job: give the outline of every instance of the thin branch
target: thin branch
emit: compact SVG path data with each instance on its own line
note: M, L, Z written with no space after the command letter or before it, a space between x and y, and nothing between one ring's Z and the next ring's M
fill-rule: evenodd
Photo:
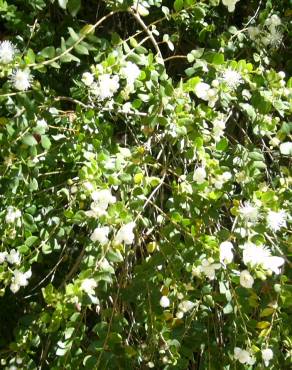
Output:
M170 56L164 59L164 63L165 62L175 59L187 59L187 56L185 55L173 55L171 56Z
M103 17L85 31L79 39L71 46L59 55L55 56L55 57L48 60L42 62L29 64L28 67L36 67L41 66L48 65L54 62L55 62L72 51L75 47L83 41L87 36L89 34L97 27L101 25L104 21L116 13L118 12L116 11L112 11Z
M149 36L150 39L157 53L157 54L161 60L161 61L164 66L164 60L161 52L156 40L155 39L153 35L153 34L148 27L144 22L140 16L134 9L130 8L129 7L129 11L134 17L144 30Z

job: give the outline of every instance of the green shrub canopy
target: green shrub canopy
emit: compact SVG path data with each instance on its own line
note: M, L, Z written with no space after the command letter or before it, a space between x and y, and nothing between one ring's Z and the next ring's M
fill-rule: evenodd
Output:
M288 369L291 364L291 318L292 290L289 282L291 246L291 165L292 147L291 104L292 92L290 35L291 1L253 0L103 0L0 0L0 216L1 220L0 289L1 368L6 369L240 369Z

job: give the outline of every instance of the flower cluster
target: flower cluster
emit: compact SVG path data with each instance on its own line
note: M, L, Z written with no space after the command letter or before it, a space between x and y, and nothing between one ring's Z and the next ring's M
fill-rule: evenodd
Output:
M258 26L252 26L248 27L248 34L251 39L257 44L262 44L265 46L271 46L275 48L279 47L283 39L283 35L280 29L282 22L280 18L277 14L273 14L264 21L264 27Z
M96 66L95 69L97 71L98 75L97 79L95 79L95 75L90 72L84 72L81 79L84 85L90 88L90 93L94 96L100 101L111 99L114 95L119 89L121 85L121 80L126 80L126 85L124 89L124 95L127 96L134 91L135 82L139 77L141 72L138 66L132 62L128 61L121 65L120 69L119 74L114 74L105 72L104 67L101 65Z

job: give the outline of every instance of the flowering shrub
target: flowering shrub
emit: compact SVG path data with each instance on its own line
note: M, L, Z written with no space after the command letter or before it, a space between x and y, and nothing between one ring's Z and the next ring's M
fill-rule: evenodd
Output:
M290 308L292 301L290 260L291 248L291 167L292 145L290 116L292 95L291 62L289 55L289 23L291 16L287 1L193 0L99 0L20 0L13 2L0 0L1 38L0 47L1 239L0 260L1 368L6 369L276 369L289 369L292 353Z

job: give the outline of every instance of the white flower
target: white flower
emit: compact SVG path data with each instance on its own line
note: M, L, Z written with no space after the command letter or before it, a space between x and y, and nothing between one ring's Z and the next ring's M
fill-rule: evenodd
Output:
M222 3L227 7L229 12L234 12L236 3L240 0L222 0Z
M7 257L8 253L6 252L0 252L0 264L4 263Z
M127 62L125 66L121 68L121 76L127 80L127 84L132 86L136 80L140 75L141 72L138 66L135 64L131 62Z
M135 224L134 222L130 222L130 223L123 225L119 230L116 235L114 239L114 244L117 245L122 244L123 242L127 245L129 245L133 243L135 236L133 232L134 226L135 228Z
M284 263L285 262L284 258L276 256L270 256L266 258L265 258L263 262L262 261L263 266L266 270L270 270L276 274L280 274L281 271L280 268Z
M103 74L98 77L98 82L91 85L92 87L91 92L95 95L101 100L104 100L108 98L111 98L118 89L119 87L119 77L116 75L112 76L109 74Z
M85 191L92 192L94 191L94 187L92 183L88 181L86 181L83 183L83 187L87 190Z
M85 72L84 74L83 72L82 78L82 82L87 86L91 86L94 81L94 75L89 72Z
M266 246L262 245L258 246L252 243L248 242L243 245L243 261L245 265L249 265L252 267L260 265L266 270L271 270L276 274L280 274L280 268L285 262L282 257L272 256L270 250Z
M111 204L112 204L116 202L116 197L112 196L111 191L108 189L103 189L101 190L93 191L91 195L92 199L95 201L91 203L91 210L86 212L85 212L88 217L92 217L96 218L106 214L107 209L110 203Z
M274 231L275 232L279 231L282 227L286 227L286 221L287 215L285 211L283 210L281 210L277 212L271 211L269 211L267 217L267 221L268 227Z
M248 31L247 29L250 38L255 41L256 40L257 40L258 35L259 37L260 31L258 27L249 26L251 27L248 27Z
M194 91L197 96L198 97L203 100L208 101L209 99L208 92L210 89L210 85L207 85L209 84L203 82L199 82L195 87Z
M276 137L273 138L269 141L271 142L269 142L272 147L276 147L280 145L281 141Z
M219 264L215 264L212 259L206 260L208 259L203 259L201 266L201 271L211 280L213 280L215 277L215 273L216 269L218 269L222 266Z
M224 135L225 125L226 125L224 120L220 119L216 119L213 123L213 133L215 141L221 140L219 139Z
M184 316L184 312L180 311L179 310L176 314L176 318L178 319L182 319Z
M111 204L116 202L116 197L112 196L111 191L108 189L101 189L103 190L99 190L92 192L91 196L93 201L100 203L102 203Z
M248 288L252 288L254 281L253 277L251 275L248 270L242 270L240 274L240 283L243 287Z
M217 176L217 177L214 182L214 184L215 188L220 189L222 188L224 183L231 179L232 176L230 172L225 172L222 174Z
M10 289L14 294L19 291L20 287L20 286L14 283L11 283L10 288Z
M243 82L242 77L240 73L232 69L229 68L225 70L222 77L224 81L228 86L229 88L234 89L235 89Z
M249 351L242 349L238 347L235 347L234 350L234 358L240 362L240 363L245 364L252 365L255 363L255 359Z
M129 102L125 103L122 107L122 111L124 114L128 114L132 112L133 111L132 108L132 104Z
M90 278L82 281L81 285L81 289L89 295L95 295L95 291L93 290L97 287L97 283L94 278Z
M108 241L109 227L105 226L106 227L99 227L94 230L90 238L93 242L99 241L98 242L102 245L103 245L107 244L109 240Z
M182 301L178 306L179 310L183 313L185 313L193 309L195 305L196 304L190 301L186 300L184 301Z
M226 264L228 264L232 262L234 256L233 255L232 248L233 250L233 245L231 242L227 241L223 242L222 242L219 247L220 253L220 262Z
M12 279L12 284L11 282L10 288L13 293L15 293L19 290L21 286L27 286L28 284L28 279L31 277L32 273L30 268L29 270L24 273L18 270L15 270L13 273L14 275Z
M13 248L7 256L6 255L6 259L10 264L14 264L19 265L21 261L21 258L19 252L14 249Z
M286 76L285 72L283 71L279 71L278 74L281 79L284 79Z
M242 218L246 221L255 221L258 219L259 215L259 213L258 208L253 205L249 202L248 201L244 203L244 205L239 208L239 213Z
M267 26L271 28L272 29L281 25L281 20L278 15L274 14L272 16L266 19L265 24Z
M204 167L198 167L194 172L193 179L196 183L201 184L206 180L206 177L207 175Z
M272 360L273 356L273 352L270 348L266 348L261 351L262 355L262 358L266 367L270 366L269 365L270 360Z
M14 223L17 219L21 217L21 211L13 207L9 206L7 209L7 213L5 217L6 224L7 223Z
M31 85L31 82L32 78L28 69L22 70L23 69L18 69L14 71L11 77L11 81L13 84L15 89L20 91L24 91L28 89Z
M160 302L159 302L161 307L166 308L170 306L170 301L168 297L166 296L162 296L160 300Z
M278 48L280 45L282 41L283 37L283 35L279 30L275 29L271 29L271 32L267 34L267 36L262 39L263 43L266 45L270 45L275 48Z
M5 40L7 41L0 42L0 64L8 64L12 62L15 54L16 50L15 46L9 41Z
M270 252L268 248L262 245L258 246L250 242L246 242L242 247L243 247L243 261L245 265L249 265L248 264L252 267L253 267L263 262L265 258L269 257L270 256Z

